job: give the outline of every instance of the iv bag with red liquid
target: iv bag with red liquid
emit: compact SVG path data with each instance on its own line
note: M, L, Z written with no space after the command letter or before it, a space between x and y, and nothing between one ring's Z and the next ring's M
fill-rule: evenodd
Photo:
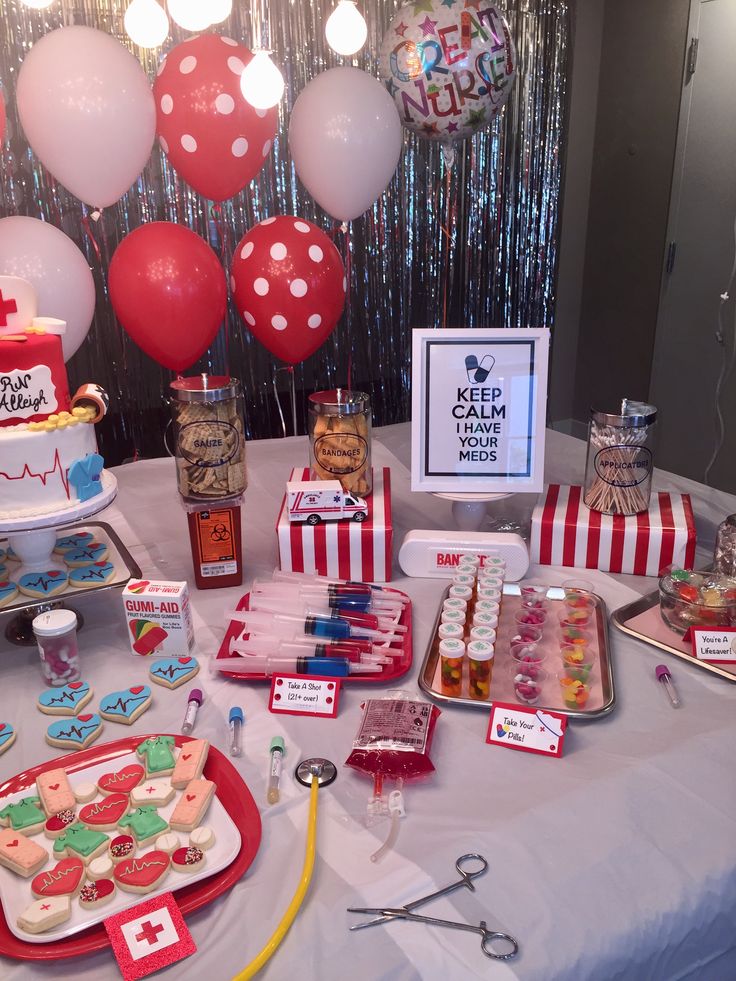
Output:
M353 749L346 761L346 765L377 778L392 778L403 781L426 777L435 771L429 755L436 722L441 713L437 707L426 702L390 697L381 699L371 699L362 704L363 714L360 726L353 743Z

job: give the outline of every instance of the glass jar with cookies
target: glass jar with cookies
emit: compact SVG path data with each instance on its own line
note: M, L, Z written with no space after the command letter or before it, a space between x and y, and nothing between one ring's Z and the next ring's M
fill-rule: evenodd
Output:
M362 497L368 496L372 490L371 447L371 413L370 398L366 393L339 389L316 392L309 396L309 434L311 479L316 480L339 480L345 492Z

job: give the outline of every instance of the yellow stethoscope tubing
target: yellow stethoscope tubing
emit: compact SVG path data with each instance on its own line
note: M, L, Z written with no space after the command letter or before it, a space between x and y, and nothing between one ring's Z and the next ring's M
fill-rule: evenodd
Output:
M272 957L285 937L303 903L312 878L316 852L316 830L319 781L313 776L310 788L310 800L305 857L299 884L288 907L276 929L258 955L240 972L234 977L232 981L246 981L256 975Z

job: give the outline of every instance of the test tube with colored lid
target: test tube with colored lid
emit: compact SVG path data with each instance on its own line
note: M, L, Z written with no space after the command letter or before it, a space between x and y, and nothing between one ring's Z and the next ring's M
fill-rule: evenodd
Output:
M230 731L229 750L229 754L233 757L239 757L242 753L242 731L244 720L244 714L242 708L238 706L234 706L230 709L228 722Z
M285 755L285 745L282 737L278 736L272 738L269 749L270 757L270 763L268 784L267 791L267 800L269 804L274 804L278 802L280 798L280 783L283 759Z

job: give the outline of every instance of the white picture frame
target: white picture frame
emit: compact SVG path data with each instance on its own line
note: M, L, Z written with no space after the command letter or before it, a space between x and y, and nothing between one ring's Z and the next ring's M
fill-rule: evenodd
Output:
M544 482L544 451L550 331L546 328L502 329L414 329L412 335L412 491L451 493L525 493L542 491Z

